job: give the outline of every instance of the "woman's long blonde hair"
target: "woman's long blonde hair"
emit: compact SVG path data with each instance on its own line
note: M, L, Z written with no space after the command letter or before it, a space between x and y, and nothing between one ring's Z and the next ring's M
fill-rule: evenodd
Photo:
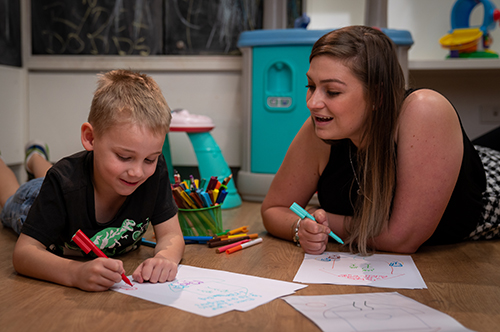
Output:
M314 45L309 60L320 55L327 55L343 61L364 86L366 102L369 108L369 112L365 125L365 131L358 152L356 173L360 183L361 196L359 196L354 207L354 215L351 221L343 225L349 235L345 242L350 246L351 251L357 250L362 254L368 254L367 243L369 239L375 237L387 228L396 184L396 157L395 134L397 121L404 98L405 90L404 76L397 57L396 47L390 38L379 30L364 26L350 26L330 32L320 38Z

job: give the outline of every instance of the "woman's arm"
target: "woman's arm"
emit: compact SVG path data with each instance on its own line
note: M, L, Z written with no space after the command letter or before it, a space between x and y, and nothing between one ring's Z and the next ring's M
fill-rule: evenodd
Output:
M133 279L141 283L147 281L154 283L170 281L174 280L177 273L177 267L183 255L185 246L182 232L179 225L178 214L168 220L154 226L155 235L157 241L155 249L155 256L146 260L140 264L133 274Z
M294 202L305 207L316 190L320 174L328 162L330 147L316 136L311 119L307 119L291 144L280 168L276 174L264 201L261 209L264 225L268 231L275 236L291 241L294 234L294 227L299 217L288 208ZM322 225L307 219L300 222L301 233L309 230L307 236L304 232L301 242L302 246L306 252L314 253L320 250L324 251L329 231L328 224Z
M440 221L450 199L459 175L463 154L463 137L458 117L452 105L440 94L431 90L418 90L407 97L399 121L399 126L397 134L397 179L392 211L388 227L370 243L373 248L379 250L406 253L414 252L432 235Z

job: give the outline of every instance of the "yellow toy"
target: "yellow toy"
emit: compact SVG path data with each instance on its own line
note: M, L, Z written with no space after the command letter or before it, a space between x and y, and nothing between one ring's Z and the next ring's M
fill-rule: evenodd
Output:
M500 11L495 7L493 3L488 0L458 0L453 7L451 17L451 24L452 28L449 34L442 37L439 41L442 47L450 50L449 58L499 58L498 54L489 49L492 43L492 39L488 31L495 29L495 21L500 21ZM469 27L469 17L474 7L482 2L484 9L484 17L482 27Z

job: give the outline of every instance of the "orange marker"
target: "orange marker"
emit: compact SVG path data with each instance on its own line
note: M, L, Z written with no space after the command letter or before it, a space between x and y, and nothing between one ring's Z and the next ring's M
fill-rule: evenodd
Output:
M230 248L226 250L226 254L230 254L232 253L240 250L251 246L262 242L262 238L259 238L252 241L245 243L242 244L232 248Z
M247 233L249 231L248 226L244 226L237 228L229 231L228 234L231 235L235 234L236 233Z

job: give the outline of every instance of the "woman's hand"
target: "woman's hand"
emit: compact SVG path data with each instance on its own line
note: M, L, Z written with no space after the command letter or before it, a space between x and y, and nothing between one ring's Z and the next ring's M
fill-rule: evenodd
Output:
M306 253L311 254L317 255L323 253L326 249L328 241L328 235L331 231L328 223L328 218L325 211L321 209L314 211L313 215L316 220L316 222L308 218L304 219L300 222L298 234L300 244Z

